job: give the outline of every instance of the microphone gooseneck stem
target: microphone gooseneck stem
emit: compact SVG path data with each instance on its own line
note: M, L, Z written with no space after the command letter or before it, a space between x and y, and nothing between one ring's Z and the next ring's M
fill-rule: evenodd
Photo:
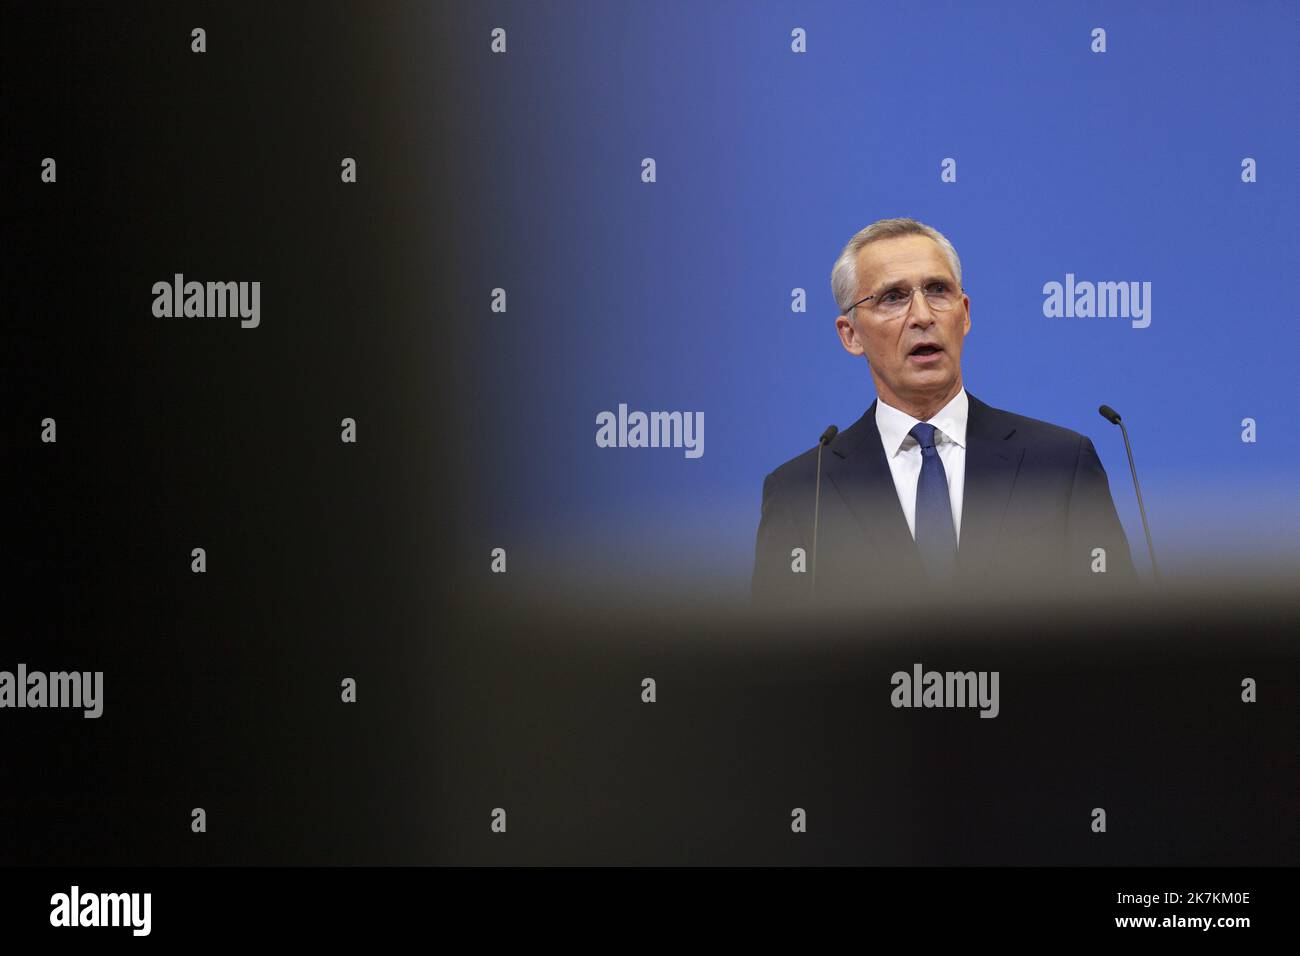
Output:
M821 440L818 445L817 460L817 476L816 485L811 565L811 573L812 595L816 597L817 565L817 547L820 501L821 468L822 452L825 442Z
M1126 451L1134 484L1146 541L1152 566L1154 579L1159 583L1160 577L1151 535L1141 493L1128 434L1124 424L1122 420L1117 422L1120 425L1126 447Z

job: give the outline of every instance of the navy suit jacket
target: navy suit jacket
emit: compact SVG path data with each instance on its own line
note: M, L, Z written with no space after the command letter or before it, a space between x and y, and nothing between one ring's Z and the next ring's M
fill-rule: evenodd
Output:
M1128 543L1111 497L1107 476L1090 439L1072 430L988 406L969 393L962 516L954 584L945 594L966 589L981 595L998 589L1030 595L1056 589L1102 591L1130 586L1137 581ZM902 595L923 594L927 579L896 490L877 427L875 403L823 451L817 554L812 553L817 447L781 465L765 478L751 586L755 604L782 604L812 595L812 561L816 560L816 594L819 601L870 599L898 602ZM803 549L806 569L801 571L796 549Z

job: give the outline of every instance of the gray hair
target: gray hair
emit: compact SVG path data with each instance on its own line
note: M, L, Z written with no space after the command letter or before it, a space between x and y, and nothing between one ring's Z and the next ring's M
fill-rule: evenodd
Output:
M936 242L947 256L958 284L961 285L961 269L960 260L952 243L936 229L910 218L881 219L858 232L843 249L832 270L831 281L833 296L842 313L847 313L858 297L857 256L862 247L874 241L908 235L924 235Z

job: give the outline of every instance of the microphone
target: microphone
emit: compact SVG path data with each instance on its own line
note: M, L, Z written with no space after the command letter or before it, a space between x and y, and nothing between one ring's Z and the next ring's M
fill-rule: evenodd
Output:
M820 504L820 490L822 474L821 464L823 448L829 445L838 433L838 427L832 424L824 431L819 440L817 448L817 471L815 499L811 569L812 595L816 596L816 579L818 544L817 545Z
M1103 404L1098 409L1100 415L1113 424L1119 425L1122 431L1128 459L1137 497L1147 545L1151 561L1154 578L1158 582L1160 578L1151 535L1135 467L1128 434L1120 415L1110 406Z

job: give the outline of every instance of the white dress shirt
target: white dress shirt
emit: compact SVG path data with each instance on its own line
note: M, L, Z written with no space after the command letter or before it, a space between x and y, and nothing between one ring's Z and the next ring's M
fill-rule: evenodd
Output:
M920 420L877 399L875 416L882 443L901 505L910 531L915 540L915 514L917 490L922 463L922 454L918 441L908 433ZM963 499L968 399L964 386L944 407L927 421L935 427L935 444L946 475L955 534L959 543Z

